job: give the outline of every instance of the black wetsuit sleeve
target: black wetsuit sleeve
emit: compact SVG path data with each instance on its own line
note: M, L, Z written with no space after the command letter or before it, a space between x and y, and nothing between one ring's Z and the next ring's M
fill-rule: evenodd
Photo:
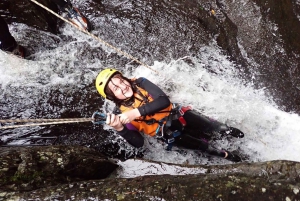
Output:
M138 109L142 117L143 116L150 115L162 110L166 108L170 105L170 101L167 95L156 85L151 82L145 78L141 78L143 77L139 78L135 81L137 85L138 86L146 90L150 96L154 99L153 101L144 105L140 107L138 107Z
M144 139L141 133L137 131L133 130L129 130L125 125L124 128L122 131L118 131L118 134L124 138L128 143L137 148L139 148L143 146L144 144Z

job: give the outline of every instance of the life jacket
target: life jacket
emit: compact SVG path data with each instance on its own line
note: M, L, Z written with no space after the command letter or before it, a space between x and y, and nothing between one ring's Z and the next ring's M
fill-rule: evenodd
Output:
M162 126L159 124L163 124L166 123L166 119L169 115L172 109L172 105L170 102L170 105L164 109L152 115L150 115L142 116L132 121L131 124L139 131L151 136L155 136L159 127ZM134 98L134 101L132 105L128 107L129 106L120 105L120 110L122 113L139 107L154 100L151 96L147 91L137 86L137 92L133 94Z

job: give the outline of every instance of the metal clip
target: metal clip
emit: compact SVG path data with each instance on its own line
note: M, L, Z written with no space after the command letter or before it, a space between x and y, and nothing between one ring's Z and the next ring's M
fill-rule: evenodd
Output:
M192 107L190 106L181 106L179 109L179 113L183 116L186 111L191 110L192 110Z
M92 116L93 119L95 119L91 122L94 124L105 124L106 118L106 114L98 112L94 112Z
M163 133L164 125L163 123L162 125L158 125L157 129L156 130L156 137L161 138L164 136L164 131ZM161 131L161 135L158 135L159 131Z

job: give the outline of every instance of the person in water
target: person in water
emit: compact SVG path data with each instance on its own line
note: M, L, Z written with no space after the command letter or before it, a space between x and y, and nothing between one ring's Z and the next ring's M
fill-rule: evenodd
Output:
M0 49L4 51L11 52L11 53L23 58L25 57L25 48L17 43L15 39L11 34L9 30L8 26L6 22L0 14Z
M105 69L98 74L95 82L96 88L101 96L112 101L116 104L116 108L113 113L106 113L106 123L117 131L117 133L125 139L128 143L137 148L144 146L144 139L141 133L161 138L167 143L167 150L171 150L173 144L189 149L198 150L205 152L211 155L222 157L228 160L236 162L242 161L240 157L226 150L219 150L210 145L207 140L202 137L206 135L214 135L217 133L221 136L226 135L230 135L234 137L240 138L244 137L243 132L236 128L231 127L216 121L210 119L188 107L181 106L177 104L172 104L166 94L155 84L143 77L136 79L129 79L123 76L118 70L112 69Z
M67 16L68 20L77 26L87 31L91 31L92 28L90 23L88 19L76 8L72 6L71 2L68 0L67 1L63 0L52 0L58 7L61 12L63 12L67 13Z

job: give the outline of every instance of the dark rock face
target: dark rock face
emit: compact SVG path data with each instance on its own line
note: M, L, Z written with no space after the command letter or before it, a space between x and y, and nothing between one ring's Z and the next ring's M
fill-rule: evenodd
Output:
M246 3L242 2L235 2L224 0L217 0L217 7L220 12L225 13L228 17L238 28L238 32L236 37L239 42L239 49L243 52L243 56L248 62L248 67L253 77L253 81L257 87L261 88L265 87L268 93L283 110L289 111L300 112L299 103L299 94L300 55L300 21L298 16L300 12L300 4L293 0L283 0L259 1L253 0Z
M57 33L57 17L56 17L39 6L29 0L2 0L0 3L0 13L6 20L9 24L13 22L23 23L36 28L44 31L48 31L53 33ZM59 11L57 7L51 0L39 0L38 2L42 4L55 12Z
M300 74L300 25L300 21L297 16L300 12L300 5L295 2L297 1L287 1L283 0L277 1L273 0L271 1L254 1L257 5L261 7L261 12L264 18L270 20L277 26L280 39L278 43L282 46L286 54L278 52L272 56L272 61L269 57L265 62L260 62L264 76L263 75L260 81L265 80L264 82L266 86L271 88L271 93L276 96L279 95L282 99L278 98L276 101L281 105L285 106L287 111L294 111L300 113L300 82L299 78Z
M43 146L41 147L27 147L1 148L0 153L0 175L1 191L28 191L39 188L46 188L46 187L63 183L68 183L74 181L80 181L94 179L102 179L108 177L118 166L113 162L108 160L105 156L91 149L78 146Z

